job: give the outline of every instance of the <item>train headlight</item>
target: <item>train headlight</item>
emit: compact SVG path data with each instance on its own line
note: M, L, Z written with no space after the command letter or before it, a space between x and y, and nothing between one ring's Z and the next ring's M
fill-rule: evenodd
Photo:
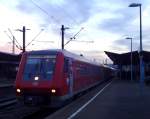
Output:
M39 80L39 77L37 76L33 78L35 79L33 80Z
M56 93L56 89L51 89L51 93L54 93L52 94Z
M21 91L20 89L16 89L16 90L19 94Z

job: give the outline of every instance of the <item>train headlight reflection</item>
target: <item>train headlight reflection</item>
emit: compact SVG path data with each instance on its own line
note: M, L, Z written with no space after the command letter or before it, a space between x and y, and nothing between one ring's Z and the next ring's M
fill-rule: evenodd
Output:
M19 89L15 90L19 93L22 91Z
M51 89L51 93L54 93L52 94L56 93L56 89Z
M39 77L37 76L33 78L35 79L33 80L39 80Z

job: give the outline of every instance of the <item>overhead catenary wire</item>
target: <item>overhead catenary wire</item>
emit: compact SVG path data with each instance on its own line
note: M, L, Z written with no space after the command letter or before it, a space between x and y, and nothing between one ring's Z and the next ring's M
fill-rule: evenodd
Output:
M58 24L60 25L60 20L56 19L55 17L51 15L43 8L33 0L31 0L32 4L42 11L44 13L53 20L50 21L54 20L52 21L54 21ZM71 16L65 9L58 5L55 7L59 7L61 9L61 13L63 10L65 15L66 14L73 22L73 23L78 24L80 23L74 18L76 17Z
M22 48L18 41L17 41L10 28L8 28L8 30L10 33L14 38L14 39L19 46L21 50Z
M77 17L73 17L71 13L70 15L68 11L67 12L65 8L67 7L61 7L61 6L57 4L56 7L59 7L61 9L61 13L63 10L64 14L66 14L75 24L72 25L78 25L79 23L80 22L76 19L75 18ZM82 26L81 30L83 28Z
M31 0L32 4L42 11L44 13L49 17L55 21L55 22L60 23L59 21L54 18L54 16L51 16L46 10L41 7L40 8L40 4L39 6L34 0Z
M90 40L92 41L85 41L77 40L73 40L71 41L81 42L92 43L94 43L94 41Z
M43 41L35 40L37 41L33 41L35 42L47 44L50 43L54 43L54 41ZM34 43L31 45L36 45Z
M71 41L74 39L76 39L76 37L84 28L83 26L74 36L70 38L71 39L64 44L66 45Z
M63 8L65 7L62 7L59 5L56 6L58 7L62 10L61 11L63 10L64 11L64 15L65 13L74 23L79 24L77 20L76 21L75 17L73 17Z
M60 20L59 22L58 20L54 18L55 17L51 15L44 9L33 0L31 0L32 4L35 6L48 16L52 19L59 24L60 24ZM74 20L74 16L73 18L68 12L65 12L67 11L58 5L56 6L63 10L66 15L75 23L78 24L78 23L75 18Z
M35 41L38 36L45 30L43 29L41 29L39 33L25 46L27 47L34 41Z
M50 18L53 19L51 21L53 20L54 21L59 24L61 22L53 17L55 16L50 15L45 9L44 9L33 0L31 0L32 4L40 10ZM36 39L42 32L43 31L46 29L47 29L47 27L52 23L50 22L46 27L45 25L45 28L40 31L31 41L30 43L28 43L26 47L30 45L31 43L36 40Z
M4 31L4 32L7 36L9 39L13 41L13 38L12 40L11 36L8 35L7 31ZM20 50L22 50L21 46L20 48L15 42L16 49L17 48ZM14 36L13 35L13 37L14 37Z
M54 41L41 41L37 40L34 42L38 42L49 43L54 43Z
M58 20L54 18L55 17L51 15L44 9L38 4L36 4L38 3L33 0L31 0L32 4L42 11L44 13L53 20L57 23L60 24L60 20L59 22ZM64 14L65 14L75 23L74 26L76 24L80 24L76 21L75 17L72 17L65 9L58 5L56 6L59 7L63 12L64 10ZM75 38L79 33L80 32L85 28L83 26L78 33L76 33L72 38L71 37L69 41L67 41L65 45L67 44L74 39L75 39ZM84 41L86 42L93 43L93 41ZM81 42L80 40L79 42ZM84 42L83 40L82 42ZM86 35L86 37L87 37L87 36Z
M83 27L70 39L75 39L78 34L85 28Z

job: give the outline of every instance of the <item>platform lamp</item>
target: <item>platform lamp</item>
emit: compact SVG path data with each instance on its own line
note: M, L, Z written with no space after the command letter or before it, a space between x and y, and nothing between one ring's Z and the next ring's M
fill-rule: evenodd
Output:
M132 38L131 37L127 37L125 38L131 40L131 58L130 56L131 60L131 82L133 79L133 70L132 65L133 67L132 60Z
M144 81L144 67L143 62L142 49L143 51L142 46L142 21L141 8L142 4L138 3L133 3L128 6L130 7L139 7L140 21L140 51L139 55L140 63L140 79L141 85Z

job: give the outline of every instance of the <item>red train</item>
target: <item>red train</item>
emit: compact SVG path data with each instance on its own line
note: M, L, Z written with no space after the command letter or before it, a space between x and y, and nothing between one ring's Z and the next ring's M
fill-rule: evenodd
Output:
M101 82L105 79L109 79L113 75L112 73L112 69L88 60L81 56L73 54L65 50L39 50L41 51L37 51L25 52L22 56L17 75L15 84L16 86L16 91L18 99L25 104L37 105L49 105L52 107L56 107L62 105L66 100L70 99L75 95L90 88L97 84Z

